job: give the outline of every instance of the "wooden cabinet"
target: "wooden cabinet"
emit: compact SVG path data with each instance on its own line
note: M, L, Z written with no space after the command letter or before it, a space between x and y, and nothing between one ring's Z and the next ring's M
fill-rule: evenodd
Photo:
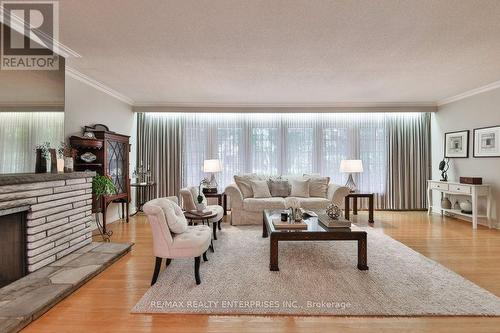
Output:
M75 160L75 171L83 171L88 170L95 171L99 174L109 177L113 182L118 193L112 195L106 196L101 200L101 207L99 207L103 214L103 231L106 232L106 214L109 204L113 202L122 204L122 216L125 216L127 223L129 219L130 186L129 169L129 136L114 133L106 131L94 131L95 139L83 139L79 137L71 137L70 140L71 145L75 152L74 156ZM96 156L96 160L92 162L86 162L81 159L81 156L89 151Z

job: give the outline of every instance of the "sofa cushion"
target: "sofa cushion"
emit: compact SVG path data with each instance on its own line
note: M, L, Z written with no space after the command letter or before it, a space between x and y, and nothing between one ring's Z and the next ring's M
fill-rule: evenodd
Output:
M266 180L251 180L251 185L253 193L254 198L270 198L271 194L269 190L268 184Z
M329 200L325 198L309 197L310 198L297 197L300 203L300 207L305 209L308 210L325 210L328 205L330 202Z
M290 196L297 197L309 197L309 184L310 180L308 179L292 179L290 180L291 186L291 191Z
M309 195L310 197L314 197L327 198L328 184L329 186L330 181L330 177L324 177L313 175L308 175L304 174L304 177L310 180L309 185Z
M182 210L175 202L166 199L159 202L159 205L163 211L167 221L168 227L172 233L179 234L185 232L187 229L187 221Z
M234 178L236 184L240 190L243 196L243 198L252 198L254 194L253 195L252 184L252 180L261 180L260 177L255 174L246 174L244 175L235 175Z
M268 184L270 191L272 197L286 197L290 195L291 190L291 186L289 182L289 181L281 179L268 179Z
M285 199L280 197L273 197L271 198L248 198L243 200L243 206L244 210L249 211L260 212L266 209L285 209Z

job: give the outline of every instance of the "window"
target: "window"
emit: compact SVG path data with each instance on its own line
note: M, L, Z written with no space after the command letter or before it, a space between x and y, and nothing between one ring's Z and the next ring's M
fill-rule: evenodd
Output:
M313 154L313 139L314 135L313 128L287 128L287 141L286 148L287 152L286 165L286 173L294 175L309 174L313 173L313 165L314 161Z
M279 156L278 147L278 128L252 128L251 141L251 148L252 152L251 159L252 166L251 168L252 172L261 174L274 175L278 175L278 154Z

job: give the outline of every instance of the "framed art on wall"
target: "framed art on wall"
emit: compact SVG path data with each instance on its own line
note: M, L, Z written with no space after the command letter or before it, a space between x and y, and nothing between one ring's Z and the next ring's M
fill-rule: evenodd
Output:
M445 158L469 158L469 137L470 131L466 129L465 131L461 131L445 133Z
M489 127L474 129L474 157L478 158L483 157L500 157L500 126L496 126L492 127Z

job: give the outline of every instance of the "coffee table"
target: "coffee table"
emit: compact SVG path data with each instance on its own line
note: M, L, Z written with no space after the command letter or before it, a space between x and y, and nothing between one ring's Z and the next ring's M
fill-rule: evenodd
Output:
M311 217L303 220L308 226L307 230L276 230L273 224L273 219L280 218L281 210L264 210L263 215L263 238L268 238L270 235L270 271L279 271L278 262L278 245L280 241L357 241L358 251L358 259L357 268L360 270L368 270L367 261L367 233L363 231L355 226L351 226L351 228L328 228L318 221L318 217Z

